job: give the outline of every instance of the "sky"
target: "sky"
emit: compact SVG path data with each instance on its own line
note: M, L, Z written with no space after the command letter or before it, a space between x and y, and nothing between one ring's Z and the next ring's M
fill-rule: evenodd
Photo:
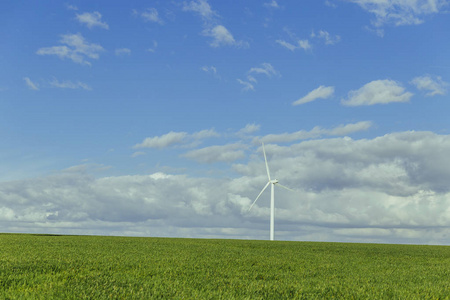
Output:
M266 191L252 209L248 209L267 181L262 145L264 143L271 175L293 191L275 189L275 240L425 244L450 245L450 108L448 91L450 87L450 0L266 0L108 1L41 1L1 1L0 6L0 184L0 232L8 232L231 239L269 239L270 191Z

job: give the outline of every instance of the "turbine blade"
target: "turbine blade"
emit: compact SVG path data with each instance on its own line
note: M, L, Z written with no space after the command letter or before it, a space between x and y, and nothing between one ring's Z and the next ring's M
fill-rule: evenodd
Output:
M262 143L263 152L265 160L266 169L269 181L271 181L270 173L269 171L269 167L267 161L265 150L264 145L264 143Z
M262 194L269 185L270 184L270 180L261 191L250 207L248 210L249 212L251 209Z
M277 183L275 184L285 189L290 191L295 192L294 190L289 188L285 186L280 184L281 183Z

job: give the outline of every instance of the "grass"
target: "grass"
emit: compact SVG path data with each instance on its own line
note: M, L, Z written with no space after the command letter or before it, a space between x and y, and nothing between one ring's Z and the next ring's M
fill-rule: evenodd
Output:
M0 234L0 299L333 299L450 299L450 246L430 246L289 242L152 238L32 235L18 234Z

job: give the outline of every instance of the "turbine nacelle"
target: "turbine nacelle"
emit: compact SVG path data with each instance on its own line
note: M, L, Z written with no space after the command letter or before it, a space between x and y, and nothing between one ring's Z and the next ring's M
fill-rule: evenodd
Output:
M271 182L269 183L276 184L279 182L278 179L274 179L269 181Z

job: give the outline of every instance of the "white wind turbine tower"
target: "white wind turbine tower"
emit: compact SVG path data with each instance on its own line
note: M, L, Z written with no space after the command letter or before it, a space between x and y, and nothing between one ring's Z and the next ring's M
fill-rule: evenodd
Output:
M262 194L269 185L270 183L271 187L271 192L270 213L270 240L274 240L274 214L275 210L274 205L274 186L277 185L281 187L290 191L294 191L292 189L288 188L287 187L280 184L277 179L271 179L270 174L269 168L264 147L264 143L262 143L263 152L265 161L266 169L268 177L268 181L267 183L261 191L250 207L248 211L252 210L251 209Z

